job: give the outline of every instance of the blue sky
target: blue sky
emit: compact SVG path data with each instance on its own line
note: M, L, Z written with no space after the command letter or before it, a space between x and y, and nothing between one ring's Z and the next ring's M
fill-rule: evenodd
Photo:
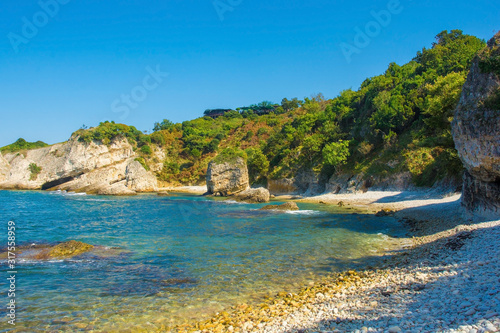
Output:
M22 137L30 141L42 140L48 143L63 142L82 125L93 126L104 120L113 120L135 126L141 130L151 130L154 122L166 118L178 123L201 116L205 109L222 107L233 108L267 100L279 103L283 97L302 99L321 92L328 98L335 97L342 89L356 89L365 78L382 73L390 62L402 64L411 60L422 47L430 47L435 35L443 30L460 29L466 33L488 40L500 27L500 1L422 1L400 0L379 1L215 0L153 0L149 1L127 0L52 0L30 1L2 1L0 15L0 147ZM356 47L356 51L346 58L341 45ZM354 40L359 31L369 34L363 39ZM381 16L377 22L374 13Z

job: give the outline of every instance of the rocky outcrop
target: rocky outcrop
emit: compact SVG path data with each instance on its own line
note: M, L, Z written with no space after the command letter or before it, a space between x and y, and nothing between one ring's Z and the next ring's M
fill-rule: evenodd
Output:
M474 60L468 77L463 87L462 94L452 122L452 132L457 150L466 170L464 180L462 202L471 211L487 209L500 214L500 78L498 73L484 65L496 61L498 70L498 58L500 54L500 32L490 40L486 49L480 52Z
M128 195L138 192L154 191L156 187L156 177L151 173L146 171L139 162L133 160L137 157L129 142L124 138L118 138L112 141L108 146L97 142L85 143L79 141L76 135L66 142L43 148L14 153L5 154L0 160L0 188L7 189L25 189L62 190L99 194ZM38 170L35 174L32 170Z
M294 211L299 210L299 208L295 202L286 202L286 203L279 205L268 205L261 208L258 210L275 210Z
M157 190L157 180L155 176L146 170L139 162L134 160L127 165L126 172L126 187L133 191L140 192L152 192Z
M250 188L246 190L239 193L235 195L235 199L239 201L243 201L251 203L264 203L269 202L270 196L270 194L268 190L264 188Z
M249 181L247 165L244 159L240 157L237 157L231 160L220 163L213 161L209 162L206 178L208 193L211 194L223 196L230 196L243 191L249 187Z

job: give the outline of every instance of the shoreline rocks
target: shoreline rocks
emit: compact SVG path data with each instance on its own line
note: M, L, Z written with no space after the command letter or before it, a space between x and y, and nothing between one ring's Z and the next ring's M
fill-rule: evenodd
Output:
M79 241L71 240L69 241L63 242L56 245L37 245L33 244L29 246L18 246L16 255L18 259L29 260L39 260L62 259L68 259L88 252L93 250L95 246ZM7 258L7 253L0 253L0 258Z
M288 202L278 205L268 205L261 208L258 210L272 210L291 211L295 211L299 210L299 208L295 202Z
M244 201L250 203L265 203L269 202L270 198L270 194L268 190L264 188L260 187L262 188L249 188L235 195L234 198L238 201Z

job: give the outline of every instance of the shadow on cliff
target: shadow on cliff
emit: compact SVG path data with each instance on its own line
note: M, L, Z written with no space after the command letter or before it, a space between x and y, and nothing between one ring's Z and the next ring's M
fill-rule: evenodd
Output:
M443 317L453 316L457 318L448 328L457 329L462 325L476 325L481 318L487 317L487 312L493 310L488 302L492 300L497 292L491 284L477 282L486 279L499 279L495 269L491 267L489 276L478 275L475 266L465 262L459 262L457 266L449 268L443 266L455 262L455 258L448 258L445 251L458 251L474 237L477 231L463 231L451 236L442 238L430 243L424 244L404 252L397 252L384 258L399 268L409 268L425 265L426 267L421 273L425 274L442 272L448 269L456 270L459 274L439 277L435 280L430 280L423 284L396 283L388 281L382 285L364 291L367 298L373 297L387 300L382 305L386 307L386 311L381 314L380 304L376 315L369 312L370 298L366 302L366 307L355 309L347 308L350 314L349 318L336 314L331 313L331 317L321 320L310 326L288 330L287 333L308 332L337 329L341 331L348 331L364 327L379 327L402 326L407 319L410 312L416 317L422 320L420 324L415 323L421 330L430 331L441 330L439 324ZM403 304L401 312L392 312L391 304ZM338 300L334 297L324 303L338 308ZM341 265L350 264L346 261L332 260L331 265ZM368 265L373 258L367 258L362 262L357 263ZM494 231L498 232L500 226L489 228L486 232ZM478 297L484 298L480 304L472 299ZM475 316L463 314L470 309ZM349 327L343 327L342 323L346 323ZM474 304L466 305L469 300ZM491 258L490 262L494 262L496 258ZM429 327L431 322L436 327ZM488 261L481 265L489 265ZM400 327L404 331L408 328ZM410 264L409 258L413 258Z

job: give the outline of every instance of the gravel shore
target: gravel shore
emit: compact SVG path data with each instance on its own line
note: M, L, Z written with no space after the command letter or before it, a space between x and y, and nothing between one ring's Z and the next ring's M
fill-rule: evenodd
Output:
M350 205L376 212L383 209L396 211L394 215L412 228L411 238L402 241L411 241L412 246L407 249L387 254L385 264L379 268L360 272L351 271L334 274L323 281L307 287L297 293L283 292L254 307L243 304L216 315L208 321L176 329L180 331L213 332L398 332L496 332L500 330L500 219L486 219L466 214L460 206L460 195L448 195L408 192L369 192L364 194L340 195L331 194L298 200L304 202Z

